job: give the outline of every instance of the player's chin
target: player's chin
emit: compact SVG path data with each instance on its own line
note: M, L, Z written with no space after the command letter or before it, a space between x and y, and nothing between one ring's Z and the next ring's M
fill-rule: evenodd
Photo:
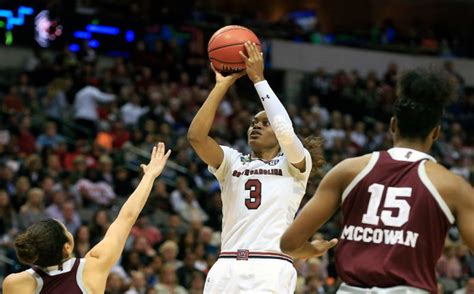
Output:
M248 143L251 148L253 149L257 149L261 147L262 143L261 138L259 137L249 137L248 139Z

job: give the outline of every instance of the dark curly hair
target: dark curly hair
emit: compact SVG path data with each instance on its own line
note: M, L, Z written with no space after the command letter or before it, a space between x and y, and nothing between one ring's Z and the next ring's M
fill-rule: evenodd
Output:
M18 259L24 264L35 265L42 267L46 267L56 265L60 265L64 257L63 254L63 248L65 243L69 241L65 233L64 227L57 221L52 219L40 221L32 225L23 233L18 236L15 240L14 245Z
M397 93L398 99L395 104L394 112L401 137L415 139L423 139L440 123L443 113L444 108L449 101L452 100L457 92L457 85L455 80L447 71L433 68L417 68L403 73L399 76L397 86Z
M313 136L309 136L301 139L304 147L309 151L312 161L312 169L309 178L310 182L315 176L321 176L322 171L321 169L325 162L323 151L323 140L319 137Z

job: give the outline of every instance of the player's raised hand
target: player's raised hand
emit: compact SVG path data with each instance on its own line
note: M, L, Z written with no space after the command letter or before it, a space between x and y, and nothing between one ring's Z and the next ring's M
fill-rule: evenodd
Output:
M212 63L210 63L210 65L215 74L216 78L216 84L225 84L230 86L231 85L238 79L245 75L246 74L245 70L243 70L239 72L237 72L224 76L219 72L215 69Z
M171 153L171 150L168 150L165 155L165 144L161 142L158 143L158 144L153 147L151 155L150 162L146 165L144 164L140 165L144 173L144 174L148 174L153 176L154 177L158 177L161 173Z
M329 241L325 240L315 240L311 242L311 247L312 245L313 249L310 255L305 258L315 257L318 257L323 255L331 248L335 246L338 242L338 240L334 238Z
M246 70L247 74L250 79L254 84L261 81L265 80L264 75L264 63L263 54L258 48L255 43L250 43L252 42L248 41L244 44L247 52L248 57L241 51L238 52L242 57L246 65Z

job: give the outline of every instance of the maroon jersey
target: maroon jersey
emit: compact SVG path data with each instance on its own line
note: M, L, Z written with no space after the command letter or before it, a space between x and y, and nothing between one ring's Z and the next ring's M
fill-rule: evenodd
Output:
M63 263L63 270L59 270L57 266L51 267L47 269L42 269L35 267L27 271L32 274L36 280L37 284L36 293L45 294L62 294L66 293L71 294L79 294L86 293L82 279L82 275L85 259L73 258Z
M426 290L435 294L437 288L435 266L443 250L445 238L454 218L448 207L427 176L425 170L425 160L435 160L430 156L415 150L404 148L393 148L387 151L374 152L369 163L354 179L342 194L343 230L336 252L336 265L338 274L345 283L351 286L366 288L378 287L385 288L404 285Z

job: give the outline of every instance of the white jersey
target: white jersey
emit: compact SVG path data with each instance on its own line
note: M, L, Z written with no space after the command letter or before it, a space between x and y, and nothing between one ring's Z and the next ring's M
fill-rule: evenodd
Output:
M215 176L220 183L223 208L222 251L236 251L240 249L245 250L281 252L279 245L280 239L284 232L293 221L298 208L304 195L312 164L309 152L305 149L306 170L302 173L290 163L282 152L269 162L259 159L251 159L249 155L245 155L229 147L221 146L225 157L217 170L209 166L209 169Z

